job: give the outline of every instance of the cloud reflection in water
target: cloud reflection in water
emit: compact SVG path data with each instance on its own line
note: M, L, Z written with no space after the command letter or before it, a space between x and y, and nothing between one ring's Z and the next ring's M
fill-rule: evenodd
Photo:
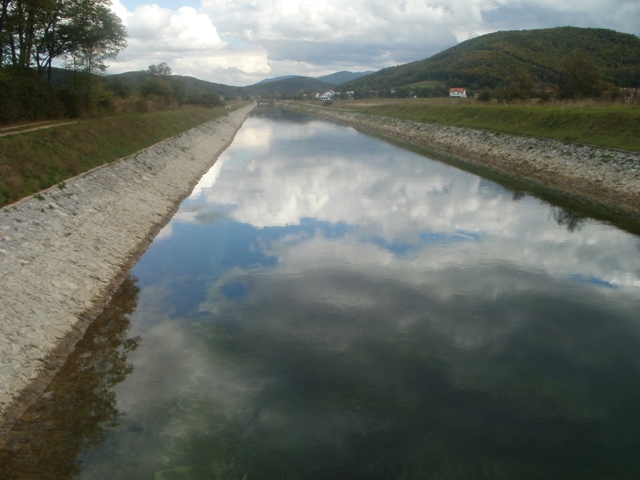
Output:
M150 431L144 457L123 461L123 472L136 473L158 470L156 458L164 458L163 472L217 472L221 478L284 476L307 478L395 476L429 474L531 478L540 470L557 479L586 472L594 475L632 472L636 461L623 453L639 436L620 425L640 422L639 413L623 408L640 400L640 386L623 381L640 371L636 353L640 343L640 329L636 321L639 292L640 258L634 237L587 218L569 229L552 208L531 197L517 195L491 182L362 135L348 128L323 122L251 119L247 122L213 174L206 176L177 214L169 234L151 247L134 271L144 286L134 322L144 339L135 355L136 368L127 383L118 388L118 403L132 421ZM116 436L109 447L123 460L134 456L127 435ZM98 454L84 472L92 479L103 461ZM195 267L200 285L190 285Z

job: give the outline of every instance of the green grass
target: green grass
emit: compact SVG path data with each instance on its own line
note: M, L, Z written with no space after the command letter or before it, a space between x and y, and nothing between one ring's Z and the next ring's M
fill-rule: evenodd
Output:
M69 125L31 132L0 137L0 206L6 205L59 183L93 168L132 154L165 139L213 119L227 114L229 110L187 107L177 110L96 118Z
M484 129L497 132L553 139L594 145L631 151L640 152L640 107L630 105L558 104L484 104L471 99L414 99L412 100L396 100L369 102L342 102L336 107L353 109L365 113L424 122Z

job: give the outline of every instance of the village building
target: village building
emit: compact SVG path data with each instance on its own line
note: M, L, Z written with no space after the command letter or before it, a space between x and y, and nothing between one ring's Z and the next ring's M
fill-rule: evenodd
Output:
M458 87L451 87L449 91L449 95L450 97L459 98L467 98L466 89Z
M336 94L337 93L332 90L330 90L316 97L316 98L322 101L328 101L333 100L333 99Z

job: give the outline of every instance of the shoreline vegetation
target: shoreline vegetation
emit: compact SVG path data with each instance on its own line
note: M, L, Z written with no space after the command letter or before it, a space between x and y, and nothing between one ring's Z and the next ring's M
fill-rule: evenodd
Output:
M338 102L328 105L294 102L282 103L286 108L332 120L440 155L463 167L477 169L524 185L536 192L564 198L580 207L595 207L607 219L612 218L618 223L632 223L635 231L640 217L640 141L634 132L640 122L640 109L629 107L582 105L535 106L531 105L487 105L473 101L463 104L458 99L422 100L371 100L366 101Z
M389 99L358 101L337 101L330 107L374 115L428 123L435 123L452 126L475 128L496 132L531 137L552 139L567 142L585 144L640 153L640 136L637 129L640 124L640 109L637 104L586 99L582 100L548 101L533 100L508 103L482 102L473 99L435 98L430 99Z

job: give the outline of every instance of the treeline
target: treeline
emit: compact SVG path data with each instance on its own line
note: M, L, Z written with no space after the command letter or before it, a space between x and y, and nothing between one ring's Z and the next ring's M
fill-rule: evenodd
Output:
M150 65L147 71L131 72L105 78L104 83L105 89L121 100L118 107L119 111L142 113L152 110L159 110L172 106L177 106L185 104L197 105L209 108L222 106L224 103L220 96L210 90L205 89L204 85L210 84L194 79L190 82L184 77L172 75L172 70L164 61L158 64ZM194 81L203 84L193 86Z
M115 57L126 45L126 30L120 19L109 9L110 0L0 0L0 122L43 119L64 116L77 116L100 109L104 99L96 74L102 73L106 69L105 60ZM69 81L61 88L54 88L51 83L54 62L60 61L70 72Z

